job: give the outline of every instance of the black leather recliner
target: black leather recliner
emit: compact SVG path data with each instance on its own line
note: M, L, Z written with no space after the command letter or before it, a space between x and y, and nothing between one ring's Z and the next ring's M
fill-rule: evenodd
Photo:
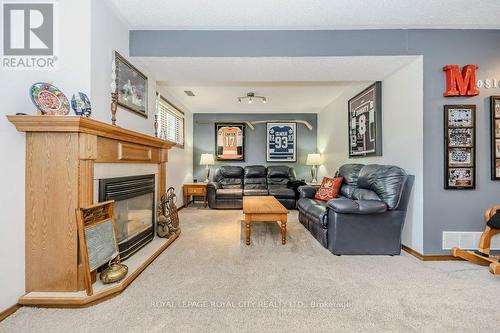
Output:
M293 189L287 187L288 182L295 179L295 173L292 167L284 166L272 166L266 167L259 165L242 168L237 166L222 166L217 169L213 177L213 181L208 184L208 203L210 208L217 209L242 209L243 196L262 196L273 195L288 209L294 209L296 206L297 195Z
M242 209L243 187L243 179L244 171L242 167L236 166L223 166L217 169L213 177L213 181L209 183L207 187L208 203L210 208L227 209Z
M339 176L343 176L343 181L338 198L326 202L314 199L316 188L309 186L303 186L299 188L300 198L297 203L299 214L299 220L323 246L336 255L349 254L368 254L373 255L380 254L393 255L400 254L401 248L401 234L405 219L414 180L414 176L409 175L402 169L395 166L377 165L345 164L339 170Z
M256 166L248 166L244 168L244 196L266 196L269 194L267 184L267 169L263 166L258 165Z
M275 197L282 205L288 209L294 209L296 206L296 201L297 199L295 191L291 188L287 188L287 183L296 179L296 177L294 169L287 166L269 166L267 169L267 182L269 194Z

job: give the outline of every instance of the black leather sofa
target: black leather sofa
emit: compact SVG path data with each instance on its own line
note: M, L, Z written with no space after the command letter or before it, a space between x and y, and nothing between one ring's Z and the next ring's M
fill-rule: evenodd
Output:
M217 169L214 174L213 179L207 186L209 207L215 209L242 209L243 196L263 196L270 195L274 196L288 209L294 209L296 206L297 196L294 190L287 187L287 183L296 178L293 168L281 165L264 167L260 165L243 167L236 166L222 166Z
M299 220L323 246L336 255L396 255L401 253L401 234L405 219L414 180L414 176L409 175L402 169L396 166L378 165L347 164L340 167L338 174L343 177L343 181L338 198L326 202L314 199L316 188L309 186L303 186L299 188L300 197L297 203L297 207L299 211Z

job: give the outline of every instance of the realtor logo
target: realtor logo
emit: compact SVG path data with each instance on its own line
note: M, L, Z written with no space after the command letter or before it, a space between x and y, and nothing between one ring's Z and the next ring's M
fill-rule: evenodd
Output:
M54 63L57 59L54 54L54 3L3 3L2 7L3 11L3 49L2 68L7 69L54 69Z

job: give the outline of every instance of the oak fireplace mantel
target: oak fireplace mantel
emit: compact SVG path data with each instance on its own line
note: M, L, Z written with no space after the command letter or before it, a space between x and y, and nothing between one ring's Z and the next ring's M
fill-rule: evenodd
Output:
M138 269L132 270L127 278L115 285L96 293L90 299L82 290L84 289L82 267L78 250L77 226L75 216L75 209L94 204L94 163L139 163L156 164L158 168L158 193L164 193L166 186L166 165L168 158L168 150L175 145L174 143L91 119L77 116L7 116L8 120L15 125L18 131L26 132L25 231L26 252L25 275L25 284L26 294L20 298L19 303L29 305L62 306L84 306L103 298L120 292L179 235L174 236L162 243L154 243L159 246L135 265Z

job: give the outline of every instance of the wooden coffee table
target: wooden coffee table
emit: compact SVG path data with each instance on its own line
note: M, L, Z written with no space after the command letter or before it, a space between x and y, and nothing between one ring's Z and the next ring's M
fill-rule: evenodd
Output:
M281 222L281 227L282 245L286 244L286 227L288 210L273 196L243 196L243 212L245 216L246 232L246 244L250 246L250 233L251 235L250 226L251 222L256 222L277 221Z

